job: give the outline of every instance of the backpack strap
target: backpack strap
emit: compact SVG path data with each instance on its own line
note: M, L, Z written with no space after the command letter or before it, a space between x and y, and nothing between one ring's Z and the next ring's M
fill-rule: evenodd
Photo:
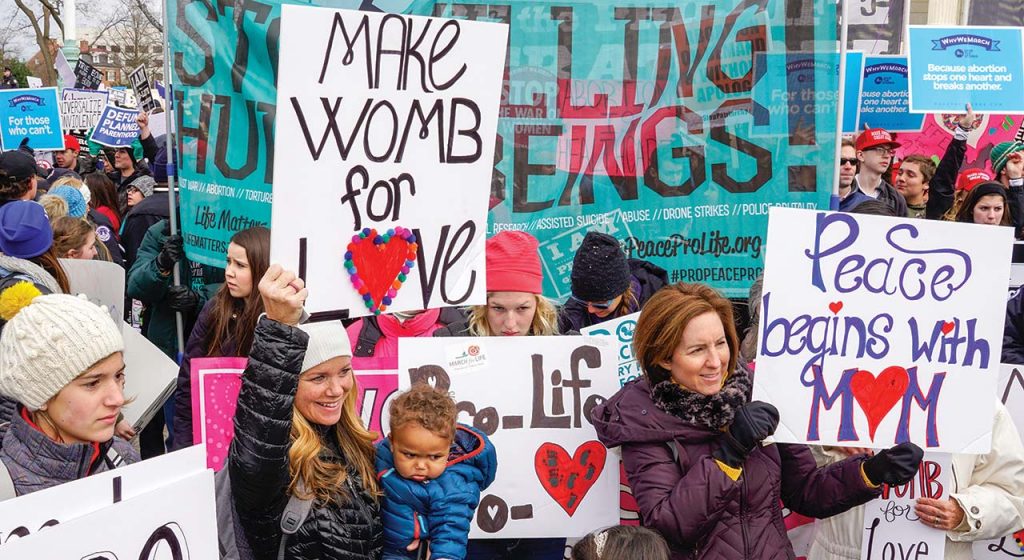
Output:
M313 502L312 498L301 499L297 494L304 494L306 489L301 478L297 481L296 492L290 496L281 517L280 526L282 532L282 536L277 557L278 560L284 560L288 537L296 533L308 516Z
M0 459L0 501L11 499L17 497L13 479L6 464Z

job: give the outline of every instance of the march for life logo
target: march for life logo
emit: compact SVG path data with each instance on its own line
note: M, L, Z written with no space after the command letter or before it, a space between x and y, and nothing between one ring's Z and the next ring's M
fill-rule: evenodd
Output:
M1013 239L1012 228L935 221L911 220L784 208L770 209L766 259L753 398L774 403L782 417L774 438L781 442L882 448L910 440L930 452L985 453L990 449L1002 339L1006 289Z
M486 368L488 360L486 352L482 343L478 342L465 344L445 345L445 351L446 363L450 371L457 372L468 372L475 371Z

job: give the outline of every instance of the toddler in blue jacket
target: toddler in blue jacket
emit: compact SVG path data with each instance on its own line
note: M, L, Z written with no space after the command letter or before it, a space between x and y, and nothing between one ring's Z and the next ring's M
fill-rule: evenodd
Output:
M494 480L497 464L495 449L485 434L471 427L456 423L456 405L447 393L424 384L418 384L394 399L389 408L390 435L377 445L376 466L384 495L381 509L384 528L384 560L415 558L421 546L429 546L431 560L465 560L470 525L481 494Z

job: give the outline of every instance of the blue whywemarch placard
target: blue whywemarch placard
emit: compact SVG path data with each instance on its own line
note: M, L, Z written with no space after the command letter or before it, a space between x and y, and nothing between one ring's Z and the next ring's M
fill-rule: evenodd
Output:
M60 150L64 148L62 128L60 118L60 106L58 102L57 88L45 88L19 89L0 90L0 142L5 150L17 149L22 141L27 138L29 147L38 150Z
M107 105L104 110L91 135L91 140L102 145L110 147L130 146L139 134L139 127L136 121L138 110L121 108L111 105Z
M890 131L907 132L919 132L923 124L924 115L909 113L908 69L906 56L870 56L865 58L858 122L858 128L882 128Z
M864 51L847 51L846 56L843 112L842 133L854 133L858 131L858 119L861 95L861 88L863 79Z
M1024 113L1024 59L1022 55L1022 29L1013 27L949 27L909 26L910 111L915 112L959 112L969 102L977 112Z

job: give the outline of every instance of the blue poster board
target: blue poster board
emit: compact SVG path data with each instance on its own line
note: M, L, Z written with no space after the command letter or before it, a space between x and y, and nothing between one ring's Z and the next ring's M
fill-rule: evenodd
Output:
M966 103L970 103L975 111L998 113L1024 113L1024 59L1022 55L1022 29L1010 27L947 27L909 26L910 78L910 111L915 112L961 112Z
M865 57L858 128L882 128L892 132L920 132L925 115L909 113L909 102L907 56L871 56Z
M63 150L64 146L57 89L50 88L16 89L0 90L0 142L5 150L17 149L22 141L27 138L29 146L36 150Z
M863 82L864 52L860 51L846 51L845 80L843 93L844 97L842 129L842 133L857 133L858 129L858 119L860 107L862 83Z
M99 144L110 147L121 147L130 146L139 135L140 130L136 121L138 110L121 108L111 105L107 105L93 130L90 140Z

